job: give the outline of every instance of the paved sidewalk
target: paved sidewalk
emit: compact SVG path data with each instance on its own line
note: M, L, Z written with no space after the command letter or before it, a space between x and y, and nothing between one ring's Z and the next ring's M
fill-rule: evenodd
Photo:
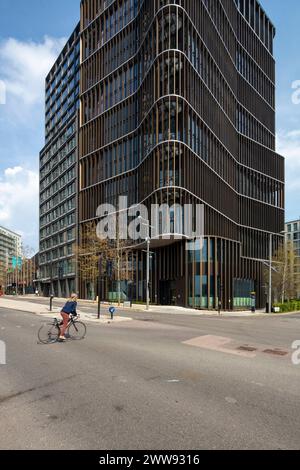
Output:
M212 310L198 310L175 306L169 306L151 305L149 311L150 313L169 314L179 315L198 316L219 316L218 311ZM243 311L221 311L221 317L246 317L269 316L273 314L266 314L265 309L261 309L254 313L249 310ZM143 313L147 312L145 304L135 304L131 307L124 307L122 303L120 307L115 303L101 302L101 308L107 311L110 305L114 305L117 309L121 309L124 313L137 312ZM42 299L46 300L46 298L41 297L37 297L34 295L24 297L25 303L27 299L31 301L26 303L30 305L31 310L35 300L39 309L44 308L49 312L49 308L37 302ZM79 299L79 306L97 309L97 302L88 300L83 300ZM13 302L18 305L23 302L19 296L17 301L13 297L9 297L0 298L0 307L2 300L8 300ZM54 300L63 303L69 299L56 298ZM85 314L88 318L88 313L81 312L83 319ZM92 319L95 318L92 314ZM22 307L21 310L25 310ZM275 315L281 315L279 314L274 314ZM54 307L54 312L56 311Z
M0 307L13 310L28 312L36 315L43 316L47 318L55 318L60 314L61 308L54 306L52 312L50 312L49 306L37 303L30 302L25 300L15 300L12 298L3 298L3 296L0 300ZM97 315L92 313L88 313L84 312L79 309L78 313L83 321L90 322L107 324L112 322L110 315L102 313L100 321L98 320ZM118 316L114 316L114 323L126 321L131 321L131 318Z
M161 306L151 305L149 311L153 313L162 313L180 315L199 316L203 315L204 316L219 316L218 311L212 310L198 310L187 308L175 306ZM235 317L244 316L255 316L265 314L264 310L253 313L250 311L222 311L221 314L223 316L237 316ZM139 306L139 309L146 310L146 305L142 306Z

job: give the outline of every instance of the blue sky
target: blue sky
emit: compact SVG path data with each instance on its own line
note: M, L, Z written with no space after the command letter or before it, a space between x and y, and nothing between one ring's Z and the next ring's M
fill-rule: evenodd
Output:
M79 14L80 4L79 0L13 0L1 0L0 5L0 39L6 38L10 36L26 41L30 39L37 41L42 41L44 36L47 35L54 37L58 37L69 36L75 25L79 20Z
M54 61L79 19L80 0L13 0L0 0L0 80L6 84L6 105L0 105L0 224L12 229L23 235L25 244L34 250L38 249L38 161L39 152L44 144L44 80Z
M79 0L0 0L0 80L6 84L6 105L0 105L0 224L22 233L25 244L38 249L38 156L44 141L44 110L43 97L44 79L54 60L79 19ZM278 151L287 157L287 219L299 218L300 214L300 104L292 104L292 83L300 79L300 59L298 51L300 40L300 0L262 0L261 3L277 28L275 53L277 61L277 131Z

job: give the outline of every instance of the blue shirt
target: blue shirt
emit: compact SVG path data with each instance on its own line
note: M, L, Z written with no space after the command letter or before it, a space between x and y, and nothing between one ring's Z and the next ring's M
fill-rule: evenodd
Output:
M62 310L62 313L72 314L73 315L77 315L76 309L77 307L77 302L75 301L68 301L65 305Z

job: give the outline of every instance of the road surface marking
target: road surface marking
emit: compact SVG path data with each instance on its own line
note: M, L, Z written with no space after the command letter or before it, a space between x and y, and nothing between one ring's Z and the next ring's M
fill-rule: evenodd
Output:
M237 350L235 346L230 347L230 343L233 342L231 338L209 335L199 337L183 342L183 344L204 349L230 354L244 357L249 358L256 358L256 353L254 352Z
M252 381L251 384L261 387L264 387L264 384L259 382Z
M230 404L236 404L239 402L234 398L230 397L226 397L225 400Z

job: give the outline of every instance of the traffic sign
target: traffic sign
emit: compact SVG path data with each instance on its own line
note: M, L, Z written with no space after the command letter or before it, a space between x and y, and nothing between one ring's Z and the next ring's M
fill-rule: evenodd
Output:
M113 319L113 317L116 311L115 307L111 306L109 309L109 313L111 314L111 319Z

